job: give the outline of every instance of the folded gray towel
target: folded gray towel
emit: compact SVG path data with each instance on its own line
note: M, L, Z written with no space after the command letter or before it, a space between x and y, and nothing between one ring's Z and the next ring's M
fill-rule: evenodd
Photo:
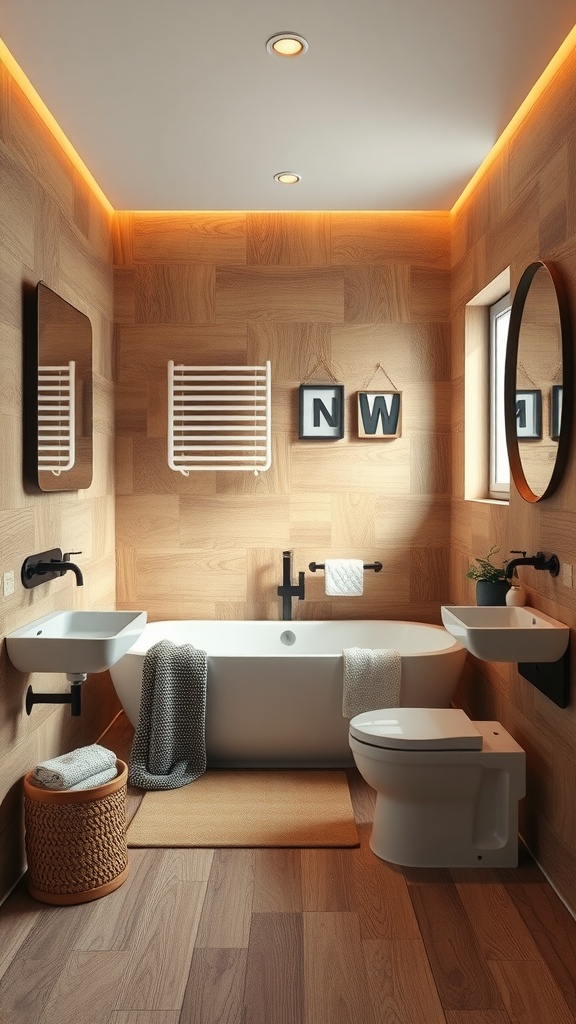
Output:
M72 791L83 790L100 786L116 778L118 774L116 766L93 775L83 780L69 789Z
M97 744L93 744L84 747L78 748L68 753L39 763L34 770L32 779L51 789L70 789L90 777L113 768L116 772L116 756L114 752Z

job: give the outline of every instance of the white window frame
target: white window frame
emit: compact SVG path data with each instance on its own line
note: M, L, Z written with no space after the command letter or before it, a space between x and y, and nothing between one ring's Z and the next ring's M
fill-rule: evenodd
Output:
M489 497L506 501L510 494L510 471L506 448L504 409L504 370L511 302L511 296L509 291L489 307L490 348L489 359L490 372L489 403L489 432L490 436L489 481Z

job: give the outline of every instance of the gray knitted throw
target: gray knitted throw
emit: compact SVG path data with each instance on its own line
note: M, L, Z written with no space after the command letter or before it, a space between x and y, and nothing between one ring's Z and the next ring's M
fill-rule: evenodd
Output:
M144 661L139 719L130 756L129 781L132 785L151 790L176 789L193 781L206 771L205 726L207 665L207 654L189 644L178 646L164 639L149 649Z

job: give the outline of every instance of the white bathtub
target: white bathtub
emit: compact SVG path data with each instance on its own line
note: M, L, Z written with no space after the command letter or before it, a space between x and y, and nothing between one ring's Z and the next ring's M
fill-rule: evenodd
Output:
M335 621L225 621L177 620L148 623L137 643L110 671L116 692L133 726L138 722L143 662L148 649L163 638L178 644L190 643L208 653L208 674L206 740L208 762L210 766L295 767L340 766L353 763L348 742L348 721L342 717L343 648L356 647L399 650L402 658L401 706L444 707L451 703L467 651L441 626L404 621L355 620Z

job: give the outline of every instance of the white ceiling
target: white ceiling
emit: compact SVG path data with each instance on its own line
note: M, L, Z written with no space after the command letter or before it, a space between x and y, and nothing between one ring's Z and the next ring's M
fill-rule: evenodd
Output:
M291 4L268 0L0 0L0 35L116 209L198 210L449 209L575 23L575 0L292 0ZM302 34L309 42L309 51L297 60L270 56L264 46L270 36L285 29ZM297 186L281 186L273 181L274 172L293 169L303 177Z

